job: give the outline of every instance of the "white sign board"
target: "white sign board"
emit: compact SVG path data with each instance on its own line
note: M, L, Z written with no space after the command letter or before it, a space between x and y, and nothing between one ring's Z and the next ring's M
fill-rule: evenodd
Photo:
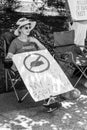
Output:
M22 77L23 81L24 82L27 89L31 95L34 100L37 101L41 101L41 100L49 98L51 95L53 96L57 95L70 91L74 89L72 85L61 68L51 55L47 50L41 50L39 51L27 52L14 55L13 57L13 61L15 64L19 72L21 77Z
M77 21L73 22L72 29L75 30L75 34L74 43L80 46L83 46L82 49L83 51L84 47L83 49L85 43L86 34L87 28L87 21L82 21L76 22Z
M87 0L68 0L69 7L71 12L72 19L77 21L80 20L87 20Z

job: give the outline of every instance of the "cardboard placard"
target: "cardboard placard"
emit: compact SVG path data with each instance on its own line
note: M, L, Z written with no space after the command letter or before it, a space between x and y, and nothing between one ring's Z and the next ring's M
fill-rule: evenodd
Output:
M61 68L55 60L48 51L49 50L42 50L38 51L28 52L17 54L16 53L13 57L13 61L17 68L19 72L21 77L22 77L23 81L24 82L27 89L31 95L32 97L35 101L40 101L49 98L51 96L59 95L60 94L70 91L74 89L72 85Z

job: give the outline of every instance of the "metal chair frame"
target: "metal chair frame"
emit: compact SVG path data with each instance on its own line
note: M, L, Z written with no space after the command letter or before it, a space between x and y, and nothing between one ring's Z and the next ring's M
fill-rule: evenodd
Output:
M76 63L76 61L74 59L73 53L71 52L67 52L67 54L69 54L71 56L72 60L72 62L81 73L80 77L79 77L74 86L75 88L83 76L87 79L87 74L85 73L87 69L87 66L84 66L84 70L82 65L81 67L81 64ZM85 56L85 60L87 60L86 58Z
M80 77L79 77L74 85L74 89L75 88L83 76L87 79L87 74L85 73L87 69L87 65L86 67L85 65L83 70L83 66L79 65L81 64L76 63L76 60L74 58L74 54L70 51L71 52L66 52L62 54L65 55L63 54L68 55L69 58L71 58L71 61L68 61L68 59L64 59L59 57L58 60L62 62L65 62L67 64L72 64L73 66L74 67L76 67L74 68L79 70L80 73L81 71L81 73ZM87 57L86 59L84 52L83 54L83 50L82 53L85 58L86 61L87 59ZM84 48L84 46L81 46L82 47ZM72 69L72 65L71 68ZM55 58L55 55L54 56ZM78 56L79 56L79 55L78 54ZM80 47L80 46L79 46L79 47Z
M11 77L10 73L16 74L15 73L10 67L9 69L5 67L4 68L5 78L6 92L10 91L9 90L8 83L8 79L9 79L11 84L11 88L13 88L15 95L17 99L17 101L21 103L26 97L29 93L28 90L25 94L25 95L20 98L17 91L15 86L18 82L19 81L21 80L22 82L20 75L14 79L12 79L12 75ZM4 45L4 58L5 58L7 54L6 51L7 53L6 46L6 41L5 40L3 41ZM5 65L5 61L4 59L4 63Z

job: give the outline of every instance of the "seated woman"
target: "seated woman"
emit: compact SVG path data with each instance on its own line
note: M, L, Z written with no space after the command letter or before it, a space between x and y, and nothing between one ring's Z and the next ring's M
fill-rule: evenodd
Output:
M19 53L29 51L27 52L31 51L42 50L46 49L35 37L31 37L30 34L31 30L34 29L34 28L36 24L36 22L34 21L32 21L26 18L21 18L17 21L16 25L18 26L16 30L15 29L14 33L17 37L13 40L9 48L8 53L6 57L6 58L10 59L9 58L11 59L13 55ZM47 107L49 107L49 108L48 112L49 111L52 111L58 107L56 104L54 108L53 105L52 108L50 107L49 106L51 102L51 104L52 104L54 100L55 103L55 100L51 98L52 100L48 100L51 99L49 98L44 106ZM14 69L16 72L16 68L13 64L12 69Z
M17 37L13 40L10 46L8 51L7 58L12 58L13 54L15 54L27 51L34 51L38 49L41 50L46 49L35 37L31 37L30 34L31 30L34 29L34 28L36 24L36 22L32 21L29 20L25 18L22 18L18 20L16 24L18 27L14 32L14 33Z

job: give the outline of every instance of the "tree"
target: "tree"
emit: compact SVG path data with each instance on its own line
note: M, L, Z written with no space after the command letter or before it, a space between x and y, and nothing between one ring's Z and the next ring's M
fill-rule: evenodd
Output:
M13 10L19 7L19 4L20 2L16 0L6 0L5 5L5 9L8 10Z

